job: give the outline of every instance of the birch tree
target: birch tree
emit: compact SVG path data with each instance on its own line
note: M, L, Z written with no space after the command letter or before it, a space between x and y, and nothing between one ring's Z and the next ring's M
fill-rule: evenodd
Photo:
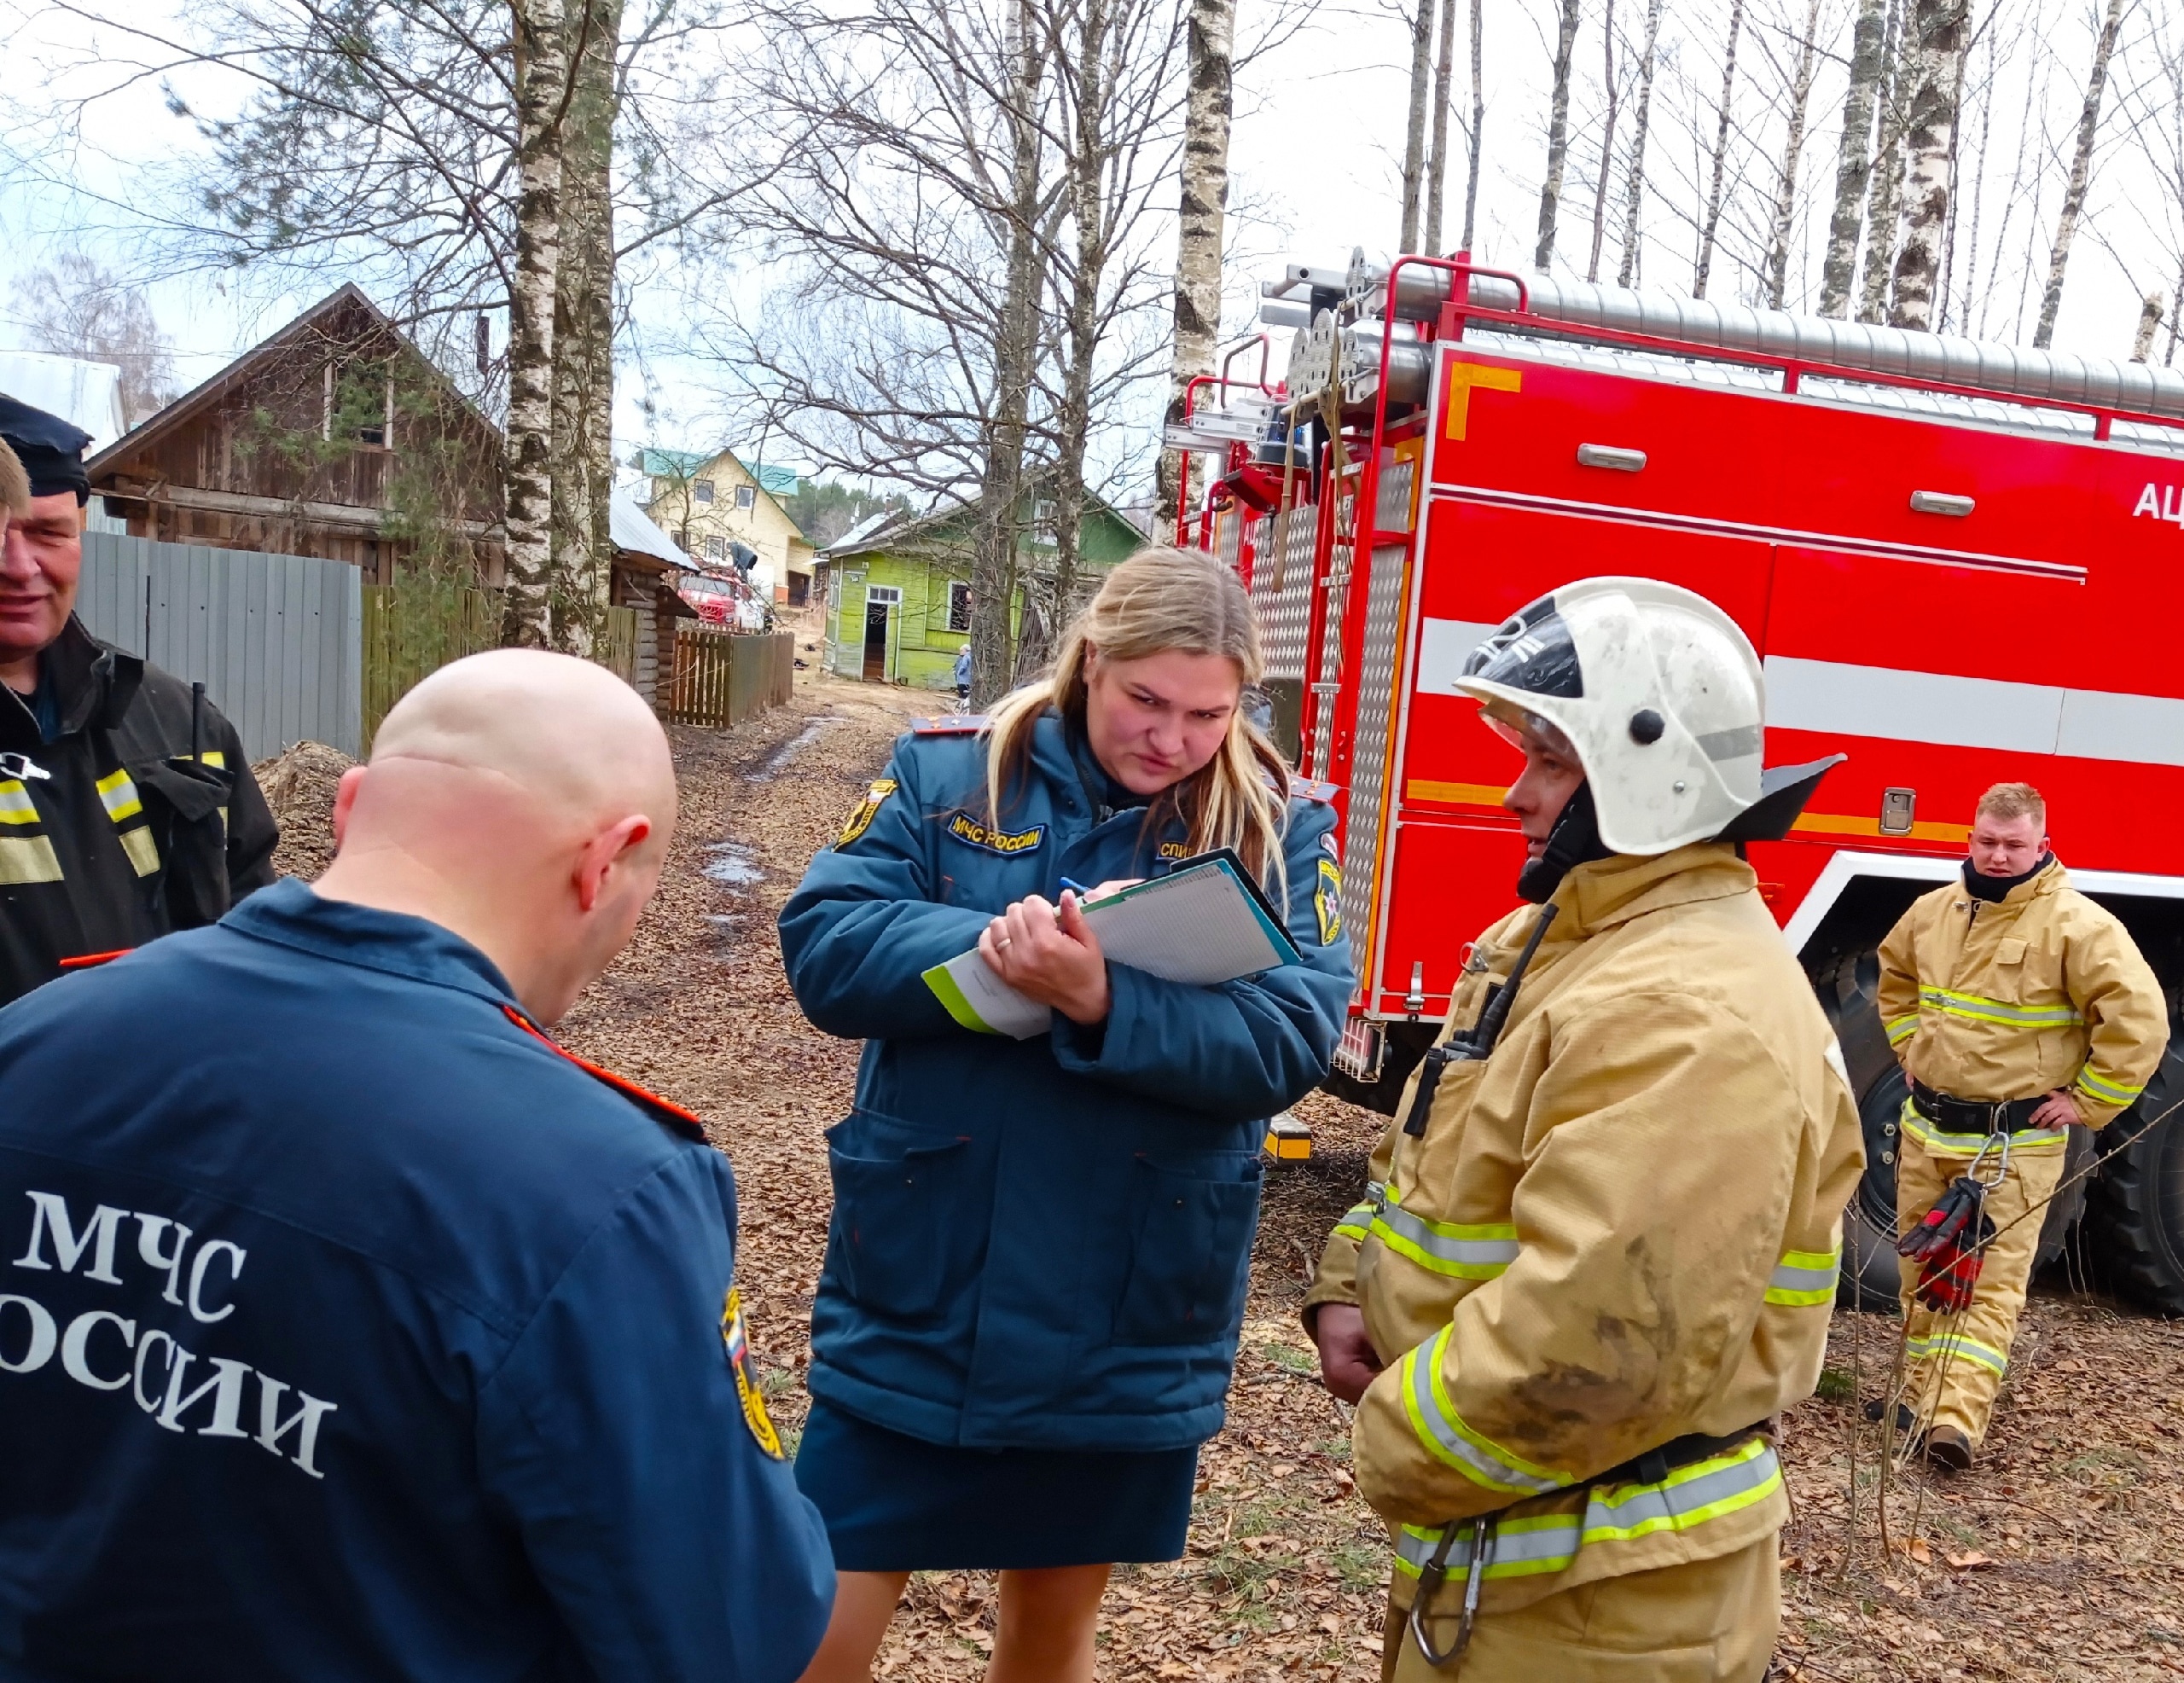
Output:
M1546 169L1542 185L1534 268L1543 274L1551 269L1566 157L1571 73L1576 38L1579 28L1581 0L1560 0L1550 102Z
M1457 0L1442 0L1432 99L1432 119L1424 216L1423 247L1429 254L1442 255L1442 226L1453 91L1454 52Z
M1907 108L1908 186L1903 235L1895 266L1891 325L1923 332L1931 328L1943 240L1949 213L1966 9L1965 0L1914 0L1908 56L1913 78Z
M1724 174L1731 126L1738 46L1744 18L1745 0L1732 0L1723 55L1723 72L1709 182L1700 225L1699 249L1694 266L1693 297L1703 299L1706 295L1722 205Z
M1432 29L1436 0L1414 0L1405 150L1402 182L1402 215L1398 251L1408 253L1417 250L1424 187L1428 99L1432 70Z
M1877 324L1884 318L1895 258L1903 178L1903 148L1908 116L1906 5L1913 0L1891 0L1885 57L1877 151L1870 183L1867 242L1861 281L1859 320Z
M1640 277L1642 200L1645 182L1645 165L1663 0L1648 0L1643 44L1638 67L1634 113L1634 127L1626 171L1624 218L1618 284L1627 288L1636 285Z
M571 653L589 654L596 638L607 595L613 545L609 519L613 475L613 299L615 273L612 181L617 96L614 58L621 26L620 0L582 0L567 19L572 70L561 139L561 241L555 281L553 458L552 646Z
M2066 265L2088 191L2109 66L2121 25L2124 0L2109 0L2095 41L2094 58L2080 117L2071 166L2049 257L2046 283L2033 344L2041 350L2050 346L2062 296Z
M1188 94L1184 121L1174 318L1174 356L1166 418L1170 425L1182 422L1188 380L1213 372L1219 325L1223 229L1228 184L1227 160L1233 108L1232 67L1234 0L1191 0L1187 29ZM1163 527L1172 525L1179 505L1196 504L1194 458L1187 452L1162 451L1155 500Z
M1847 318L1873 161L1874 115L1883 64L1887 0L1859 0L1853 35L1833 209L1826 250L1819 313L1825 316Z
M1780 310L1785 303L1798 179L1817 59L1817 38L1821 26L1821 0L1810 0L1802 33L1798 42L1794 72L1791 76L1786 131L1778 177L1766 271L1766 299L1771 307Z
M1614 0L1603 0L1603 84L1605 101L1599 167L1596 175L1587 280L1597 282L1605 235L1609 182L1612 168L1620 92L1615 59Z
M562 0L513 0L517 92L516 164L520 183L514 228L514 276L509 294L510 332L504 465L506 589L502 641L509 647L553 647L554 562L552 533L555 299L561 241L561 134L569 102L569 44Z
M1483 32L1483 0L1469 0L1469 35L1472 102L1471 119L1467 132L1467 177L1463 229L1460 245L1467 252L1473 250L1484 113Z

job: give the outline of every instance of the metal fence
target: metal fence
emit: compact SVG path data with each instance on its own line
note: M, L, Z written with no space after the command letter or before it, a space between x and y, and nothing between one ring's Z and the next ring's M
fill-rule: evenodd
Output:
M786 705L791 699L794 670L793 633L741 634L685 623L678 625L669 710L672 723L721 728L738 723L769 708Z
M253 760L278 752L300 740L321 740L354 756L363 752L363 611L360 573L346 563L279 554L236 551L156 542L107 532L86 532L77 612L93 635L148 659L179 680L205 682L208 698L235 725Z

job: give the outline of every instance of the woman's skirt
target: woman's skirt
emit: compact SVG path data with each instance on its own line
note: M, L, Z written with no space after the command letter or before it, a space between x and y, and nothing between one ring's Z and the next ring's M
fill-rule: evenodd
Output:
M1197 1448L1146 1452L965 1448L935 1444L894 1432L814 1400L793 1469L799 1485L825 1519L838 1570L882 1572L927 1570L1030 1570L1124 1562L1177 1560L1184 1552L1195 1480Z

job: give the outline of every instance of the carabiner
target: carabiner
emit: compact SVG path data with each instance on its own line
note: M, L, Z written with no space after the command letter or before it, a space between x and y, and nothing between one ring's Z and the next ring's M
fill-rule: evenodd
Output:
M2010 1136L2006 1131L1989 1134L1965 1171L1966 1176L1975 1181L1985 1190L1992 1190L2001 1186L2007 1178L2010 1151ZM1989 1151L1997 1151L1996 1168L1993 1180L1981 1180L1978 1172Z
M1408 1620L1410 1634L1427 1666L1437 1670L1461 1660L1473 1633L1484 1579L1492 1558L1495 1534L1495 1515L1481 1515L1472 1521L1466 1586L1457 1634L1452 1645L1444 1651L1436 1651L1426 1634L1427 1607L1446 1576L1446 1559L1456 1534L1458 1522L1451 1522L1444 1529L1437 1548L1422 1570Z

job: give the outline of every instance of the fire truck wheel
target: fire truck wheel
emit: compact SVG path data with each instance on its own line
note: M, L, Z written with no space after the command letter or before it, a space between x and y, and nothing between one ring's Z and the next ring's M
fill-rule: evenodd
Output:
M2093 1181L2088 1208L2088 1252L2095 1266L2118 1291L2153 1312L2184 1316L2184 1112L2165 1117L2164 1113L2184 1100L2184 1056L2173 1042L2139 1103L2099 1135L2103 1165Z
M1900 1146L1900 1117L1908 1090L1908 1081L1888 1045L1876 1003L1879 970L1877 950L1868 949L1844 958L1834 970L1815 978L1821 1001L1836 1030L1858 1107L1867 1156L1867 1169L1844 1216L1844 1254L1837 1299L1844 1307L1894 1314L1898 1310L1900 1276L1896 1251L1896 1158ZM2069 1233L2085 1207L2087 1178L2066 1175L2066 1190L2055 1199L2044 1221L2036 1265L2042 1267L2063 1252ZM2081 1129L2071 1133L2070 1170L2081 1167L2094 1147L2090 1137Z

